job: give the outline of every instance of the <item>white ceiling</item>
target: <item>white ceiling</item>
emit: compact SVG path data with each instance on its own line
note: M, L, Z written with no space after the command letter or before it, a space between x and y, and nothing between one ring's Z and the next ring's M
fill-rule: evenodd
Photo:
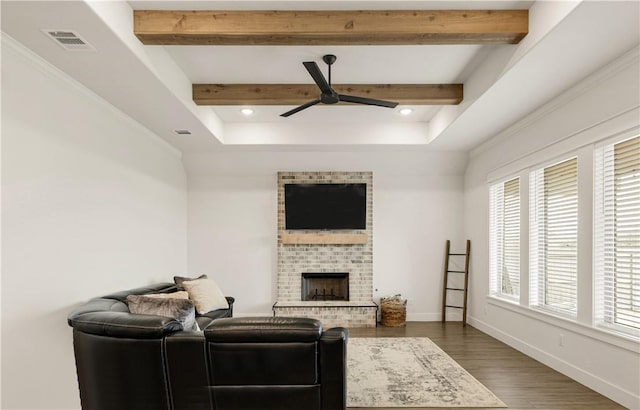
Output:
M270 150L329 150L390 149L400 146L410 149L467 151L504 129L611 60L639 44L639 2L585 1L538 2L526 1L401 1L377 0L333 1L237 1L42 1L2 1L2 31L87 87L179 149L186 152L228 149ZM132 33L132 9L267 9L293 10L384 9L530 9L530 32L519 45L483 46L442 45L431 46L143 46ZM301 62L316 61L324 71L321 56L328 53L338 55L332 74L333 83L464 83L464 102L458 106L415 106L412 115L402 117L396 109L360 106L316 106L286 119L278 116L292 106L256 106L254 114L248 117L241 115L239 106L197 107L191 99L191 83L312 83ZM41 33L42 29L74 30L95 47L96 52L67 52ZM177 129L190 129L193 135L179 136L173 132Z
M451 83L464 80L461 76L466 66L470 64L483 46L475 45L453 45L449 46L433 45L409 46L402 46L168 46L164 47L193 82L198 83L216 82L237 83L309 83L311 79L302 64L303 61L316 61L326 76L326 64L322 62L321 57L326 54L335 54L338 58L332 68L332 81L337 84L342 83L423 83L427 80L431 83Z

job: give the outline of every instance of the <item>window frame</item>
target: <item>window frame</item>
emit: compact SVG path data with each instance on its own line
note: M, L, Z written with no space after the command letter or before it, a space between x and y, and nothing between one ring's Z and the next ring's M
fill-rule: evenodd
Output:
M577 320L578 312L578 275L579 241L579 227L580 209L579 200L580 196L579 189L579 174L580 160L577 152L571 152L555 159L540 163L533 167L529 168L529 195L528 199L529 207L529 236L528 240L529 262L529 307L546 313L563 317L573 320ZM575 253L573 257L575 261L574 286L574 307L570 309L563 309L545 302L547 287L547 271L545 266L539 266L541 262L545 265L548 261L545 255L540 255L546 252L546 238L540 239L545 233L548 226L546 222L546 210L540 210L539 205L547 206L544 195L545 170L569 161L575 161L576 176L575 181L575 217L576 221L575 232Z
M604 216L605 207L616 206L611 204L605 204L604 186L606 178L610 178L615 185L615 174L604 177L603 149L615 150L614 145L636 138L640 138L640 133L636 131L621 134L600 141L594 145L593 183L594 191L593 200L594 204L593 211L593 246L592 250L593 268L593 296L592 294L594 312L593 319L593 326L599 329L640 339L640 329L616 323L612 320L613 312L607 310L607 303L610 303L605 294L606 277L609 272L605 272L604 261L605 247L609 248L609 252L615 253L614 244L606 243L604 230L608 229L602 219L614 217L612 215ZM615 212L615 207L609 210ZM608 172L615 172L613 168ZM611 161L615 163L615 158Z
M518 303L520 301L522 286L522 265L520 256L521 244L521 234L522 224L521 215L522 193L522 179L520 175L511 175L513 176L489 183L490 197L490 207L489 211L490 231L489 249L490 254L489 258L490 262L490 294L495 297ZM505 242L504 238L505 232L505 198L504 194L506 185L513 181L518 181L517 208L517 218L518 222L517 231L517 262L518 266L517 275L517 291L514 293L504 293L502 284L504 277L505 253Z

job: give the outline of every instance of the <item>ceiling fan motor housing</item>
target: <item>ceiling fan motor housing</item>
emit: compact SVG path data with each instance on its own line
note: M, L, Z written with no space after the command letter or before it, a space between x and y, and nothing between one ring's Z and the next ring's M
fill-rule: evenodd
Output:
M338 94L334 92L330 94L326 93L322 93L320 97L321 102L325 104L334 104L339 102L339 98Z
M331 65L335 62L337 58L335 55L329 54L328 55L324 55L322 58L325 63L330 66Z

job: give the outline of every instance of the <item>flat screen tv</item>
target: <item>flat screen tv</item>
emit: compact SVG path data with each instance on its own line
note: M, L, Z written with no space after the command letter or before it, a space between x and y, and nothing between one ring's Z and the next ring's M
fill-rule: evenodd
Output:
M341 184L329 183L327 184L285 184L284 188L285 202L285 230L335 230L366 229L366 205L367 183L349 183Z

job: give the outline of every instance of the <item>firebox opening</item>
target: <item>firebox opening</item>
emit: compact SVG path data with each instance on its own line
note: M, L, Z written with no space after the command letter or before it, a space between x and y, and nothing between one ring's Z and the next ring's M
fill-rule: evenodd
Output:
M327 272L325 273L302 273L302 288L301 301L349 301L349 288L348 273L337 272Z

